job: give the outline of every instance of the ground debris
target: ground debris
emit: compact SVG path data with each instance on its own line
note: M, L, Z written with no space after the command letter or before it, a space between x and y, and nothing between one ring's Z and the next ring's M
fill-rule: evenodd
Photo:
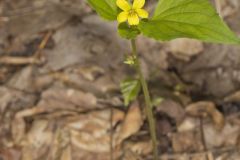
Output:
M151 160L152 144L149 133L149 127L145 114L142 91L137 99L128 106L124 106L119 83L129 75L135 78L136 72L123 63L125 56L129 54L130 49L128 42L119 38L116 23L107 23L94 14L87 4L85 0L14 0L0 2L0 124L0 160L7 160ZM148 80L151 97L158 100L154 105L153 110L155 114L160 160L239 160L240 135L239 92L240 73L239 69L240 59L238 46L212 45L189 39L179 39L166 43L159 43L140 36L137 40L144 76ZM235 30L239 32L239 4L238 0L220 0L220 13ZM156 2L147 2L151 5Z

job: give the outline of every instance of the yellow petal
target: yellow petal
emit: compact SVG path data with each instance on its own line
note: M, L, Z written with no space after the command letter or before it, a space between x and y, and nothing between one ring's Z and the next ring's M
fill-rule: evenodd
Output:
M137 14L129 14L128 17L128 21L129 25L138 25L139 23L139 18Z
M136 9L136 11L139 17L144 18L148 18L148 14L149 15L147 11L143 9Z
M124 11L122 12L118 15L117 20L120 24L121 23L127 20L128 18L128 12Z
M133 5L133 9L140 9L144 6L145 2L145 0L134 0Z
M117 0L116 3L118 7L124 11L127 11L131 9L131 7L129 3L125 0Z

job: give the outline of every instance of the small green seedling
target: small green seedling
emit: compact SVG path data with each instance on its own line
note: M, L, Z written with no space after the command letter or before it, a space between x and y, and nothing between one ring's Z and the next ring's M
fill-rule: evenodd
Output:
M150 17L148 12L143 9L146 0L135 0L131 1L123 0L88 0L88 2L97 13L103 18L110 21L118 20L118 32L121 37L131 41L132 53L125 61L125 63L136 68L139 76L137 80L132 79L121 82L121 87L125 101L125 104L128 105L128 103L136 98L141 87L144 94L146 105L146 112L148 119L153 148L154 160L158 160L158 154L155 121L152 110L152 104L147 85L146 80L144 79L137 54L137 50L135 40L137 36L141 34L147 37L160 41L167 41L178 38L189 38L201 40L207 42L233 44L240 44L240 40L228 27L217 13L209 0L159 0L152 17Z

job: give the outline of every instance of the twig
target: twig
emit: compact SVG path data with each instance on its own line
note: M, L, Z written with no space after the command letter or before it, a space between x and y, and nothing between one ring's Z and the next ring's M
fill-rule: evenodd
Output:
M36 58L40 58L41 51L45 48L49 40L53 33L52 31L48 31L45 35L40 44L38 47L37 51L34 53L34 55Z
M0 57L0 64L14 65L18 65L33 64L41 64L42 62L41 60L37 59L34 57L18 57L6 56L2 56L4 57Z
M44 58L43 60L40 55L42 50L46 47L46 45L50 38L52 34L52 31L48 31L39 45L37 51L32 55L34 56L28 57L20 57L6 56L0 57L0 64L14 65L18 65L35 64L42 64L44 62Z

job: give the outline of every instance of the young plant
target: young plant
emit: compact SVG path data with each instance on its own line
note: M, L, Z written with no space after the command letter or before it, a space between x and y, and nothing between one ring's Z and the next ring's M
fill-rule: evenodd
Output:
M240 44L240 40L228 27L217 13L214 8L208 0L159 0L154 11L153 16L150 17L147 11L143 9L146 0L135 0L131 1L125 0L88 0L88 2L102 18L111 21L117 20L119 24L118 27L118 32L121 37L131 41L132 50L132 54L126 58L125 63L136 68L139 78L136 80L129 80L122 82L121 86L125 101L125 106L138 95L139 90L139 85L141 85L144 94L146 105L146 112L148 119L153 148L154 160L158 159L157 139L156 136L155 122L152 110L152 104L148 89L147 83L143 76L139 59L137 54L137 50L135 40L138 35L142 34L147 37L160 41L167 41L178 38L189 38L201 40L207 42L233 44Z

